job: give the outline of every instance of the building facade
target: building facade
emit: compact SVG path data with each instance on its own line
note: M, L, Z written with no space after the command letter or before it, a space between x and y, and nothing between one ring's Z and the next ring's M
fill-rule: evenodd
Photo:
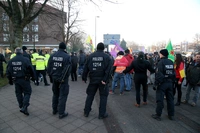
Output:
M48 5L44 6L44 10L40 13L38 17L37 17L23 29L23 46L27 46L28 49L50 49L57 48L59 43L64 40L64 33L66 21L66 12L62 12L62 11ZM0 23L0 52L10 47L10 44L12 44L13 36L12 24L7 15L2 8L1 10L0 8L0 14L1 18Z

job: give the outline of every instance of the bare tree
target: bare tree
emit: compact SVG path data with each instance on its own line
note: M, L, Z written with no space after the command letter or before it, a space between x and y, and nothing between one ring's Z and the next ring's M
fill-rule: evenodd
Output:
M79 34L72 36L70 40L71 50L72 51L76 52L81 49L84 49L84 38L82 34Z
M193 51L199 51L200 49L200 34L196 33L194 39L194 48L195 50Z
M10 20L12 23L13 30L14 36L13 43L11 47L11 49L12 49L18 46L20 47L22 46L23 36L23 28L38 16L46 4L48 0L39 1L37 0L21 0L21 2L20 2L17 0L8 0L6 1L0 1L0 7L4 9L4 10L7 14L9 16Z

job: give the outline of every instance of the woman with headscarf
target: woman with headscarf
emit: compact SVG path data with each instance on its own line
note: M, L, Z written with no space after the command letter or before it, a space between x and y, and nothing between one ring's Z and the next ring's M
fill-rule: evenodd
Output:
M138 107L140 107L140 87L142 84L143 92L143 105L146 105L147 103L147 86L146 88L147 84L147 70L148 70L153 73L154 71L155 73L155 71L147 60L145 60L145 58L144 51L143 53L142 51L138 53L138 55L137 59L132 62L131 65L124 70L123 73L127 73L133 69L134 69L135 74L134 75L134 80L136 91L136 102L135 106Z

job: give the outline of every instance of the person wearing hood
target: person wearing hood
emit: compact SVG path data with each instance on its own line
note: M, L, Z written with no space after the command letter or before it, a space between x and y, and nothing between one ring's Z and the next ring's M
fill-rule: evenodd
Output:
M123 95L124 93L124 89L125 83L124 79L125 75L123 72L129 64L128 60L124 57L124 53L123 51L119 51L118 54L118 55L115 60L113 66L112 71L114 71L114 75L112 83L112 91L111 89L110 94L115 94L115 87L117 82L120 81L120 95Z
M136 58L134 61L132 61L131 65L124 70L123 73L127 73L131 71L133 68L135 73L134 76L134 80L136 92L136 101L135 105L136 107L140 107L140 101L141 103L140 94L140 86L142 86L143 90L143 103L141 104L146 105L147 105L147 86L146 88L147 84L147 70L151 71L149 72L153 72L155 71L147 60L145 60L145 57L144 52L140 51L138 54L137 60Z
M126 73L125 78L125 83L126 87L125 91L130 91L133 84L132 81L133 83L132 79L133 81L132 75L134 70L133 68L130 72ZM131 56L130 51L131 50L127 49L126 48L124 57L128 60L129 64L128 66L130 66L132 62L134 59L132 55Z

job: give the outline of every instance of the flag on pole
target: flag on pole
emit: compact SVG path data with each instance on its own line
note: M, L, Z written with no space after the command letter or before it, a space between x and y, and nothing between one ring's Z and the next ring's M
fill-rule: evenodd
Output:
M167 51L168 49L169 56L168 54L168 59L172 60L174 63L174 54L175 56L173 48L171 41L170 39L167 45L166 46Z
M119 44L115 43L115 47L111 50L110 54L115 58L116 58L118 52L120 51L124 51L120 46Z
M86 45L87 44L91 47L91 51L94 52L94 45L90 36L88 34L88 37L86 41Z

